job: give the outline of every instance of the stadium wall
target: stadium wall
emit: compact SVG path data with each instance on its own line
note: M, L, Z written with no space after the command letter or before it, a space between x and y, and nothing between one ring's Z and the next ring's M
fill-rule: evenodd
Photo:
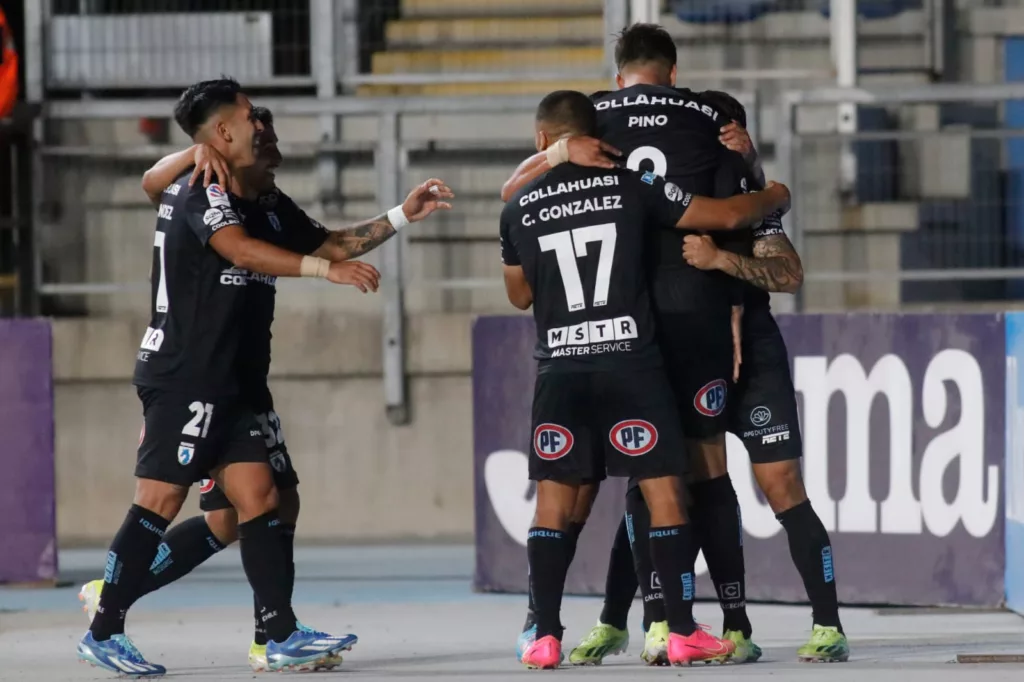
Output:
M1022 584L1020 562L1009 565L1004 536L1021 530L1004 519L1003 488L1006 447L1006 345L1007 323L1005 315L850 315L783 315L778 319L789 348L798 396L805 449L804 472L810 499L831 536L840 598L844 603L861 603L998 606L1005 602L1004 583L1019 590ZM479 318L474 327L474 430L477 561L475 584L481 590L522 591L526 588L526 535L533 512L533 494L526 475L533 368L534 327L530 318ZM743 511L748 598L800 602L806 598L779 524L756 490L741 441L728 437L730 471ZM608 551L622 511L623 485L608 483L583 534L569 578L570 592L599 595L603 589ZM702 559L698 565L702 595L715 594ZM1019 449L1012 447L1014 470L1020 471Z
M302 511L298 526L301 539L308 542L373 541L437 538L470 539L472 531L472 481L470 355L470 318L466 315L413 316L408 321L408 357L412 423L407 426L392 426L385 417L381 377L381 321L371 314L280 314L274 325L274 356L271 385L288 445L301 479ZM53 321L56 425L57 525L61 545L105 545L121 522L132 495L136 439L141 427L141 406L129 381L145 320L63 319ZM182 514L196 513L198 495L193 493Z

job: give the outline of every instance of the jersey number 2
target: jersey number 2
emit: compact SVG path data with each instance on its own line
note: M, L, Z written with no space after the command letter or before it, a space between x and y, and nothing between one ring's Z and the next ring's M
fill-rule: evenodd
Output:
M664 153L656 147L650 146L644 146L636 148L628 157L626 165L630 170L639 171L643 161L649 161L653 166L653 172L660 177L665 177L668 167L667 159Z
M604 223L541 236L538 241L542 252L554 251L565 291L567 304L570 312L586 308L582 282L575 259L587 256L587 243L600 242L600 253L596 275L592 307L605 306L607 303L617 235L615 223Z

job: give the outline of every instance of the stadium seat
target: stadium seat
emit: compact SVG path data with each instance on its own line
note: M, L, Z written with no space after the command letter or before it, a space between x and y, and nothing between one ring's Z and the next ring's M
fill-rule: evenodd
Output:
M754 20L777 7L777 0L718 0L711 2L704 0L672 0L671 6L673 12L681 21L693 23L714 23L718 22L735 23L750 21Z

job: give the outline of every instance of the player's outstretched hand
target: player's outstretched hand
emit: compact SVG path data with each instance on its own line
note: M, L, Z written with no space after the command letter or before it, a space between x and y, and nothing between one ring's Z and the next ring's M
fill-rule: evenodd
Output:
M609 169L619 167L621 163L609 157L622 157L622 152L616 148L596 138L587 136L573 136L568 139L568 144L569 161L574 164L589 167L605 168Z
M211 146L204 143L197 145L194 158L195 167L189 181L189 186L193 186L200 174L203 176L203 186L208 187L213 181L214 175L220 184L226 185L230 178L227 161L222 154Z
M403 212L410 222L415 222L424 219L436 210L448 210L452 208L452 204L443 200L455 198L452 191L441 179L431 178L412 190L402 205Z
M684 238L684 242L682 256L689 265L701 270L710 270L717 269L720 251L710 236L704 235L689 235Z
M327 279L334 283L354 286L364 293L369 291L376 292L379 286L380 274L376 267L360 261L345 261L343 262L332 262L329 267Z
M745 129L736 122L732 122L720 129L720 142L727 148L733 151L740 153L749 164L756 158L756 153L751 139L746 129Z
M772 181L768 181L764 191L770 191L778 193L780 198L780 204L778 209L780 217L788 213L791 208L791 194L789 188L784 184Z

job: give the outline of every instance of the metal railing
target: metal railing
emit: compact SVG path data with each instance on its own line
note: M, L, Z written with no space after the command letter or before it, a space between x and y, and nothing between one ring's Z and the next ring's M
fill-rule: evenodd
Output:
M781 99L776 149L778 174L794 189L794 207L787 222L794 242L805 261L805 285L798 304L804 309L897 308L908 305L996 301L1022 297L1024 273L1024 142L1024 119L1013 100L1024 100L1024 84L980 86L957 84L892 89L830 88L785 93ZM847 102L859 107L860 132L840 133L834 123L835 106ZM855 186L843 192L839 183L840 159L844 147L854 149L858 170Z

